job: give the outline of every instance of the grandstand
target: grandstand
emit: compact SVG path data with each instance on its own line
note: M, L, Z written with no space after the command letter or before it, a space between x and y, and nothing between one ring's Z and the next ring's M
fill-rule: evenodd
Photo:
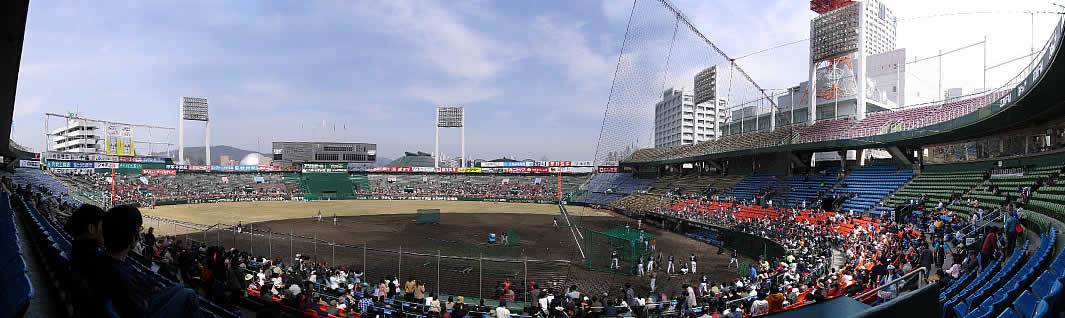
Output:
M886 196L895 191L913 177L912 170L900 170L897 164L875 164L869 166L861 167L850 173L834 191L838 193L846 193L856 195L842 203L842 208L862 212L870 211L875 214L880 214L883 209L869 211L875 206L879 204Z
M592 176L582 189L587 193L576 202L593 205L597 205L606 206L628 195L648 190L655 180L650 178L639 178L630 173L600 173Z

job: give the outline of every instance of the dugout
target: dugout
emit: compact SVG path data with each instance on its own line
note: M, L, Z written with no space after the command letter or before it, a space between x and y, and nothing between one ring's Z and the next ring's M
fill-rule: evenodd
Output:
M625 226L618 226L605 232L585 231L584 247L587 253L586 265L589 270L605 272L610 272L627 275L636 275L640 258L651 256L651 242L655 239L652 234ZM618 266L613 268L613 254L617 251Z

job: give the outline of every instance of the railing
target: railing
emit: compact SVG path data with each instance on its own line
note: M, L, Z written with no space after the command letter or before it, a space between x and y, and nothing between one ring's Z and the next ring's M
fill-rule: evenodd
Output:
M900 282L907 280L917 274L920 279L918 285L919 289L924 282L929 268L924 267L920 267L898 278L888 282L878 287L864 293L858 295L854 298L860 300L865 298L878 292L890 286L894 286L898 290L899 281Z

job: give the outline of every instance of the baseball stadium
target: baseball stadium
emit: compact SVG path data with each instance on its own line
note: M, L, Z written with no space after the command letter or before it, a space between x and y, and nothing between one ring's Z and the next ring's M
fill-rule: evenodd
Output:
M562 55L571 75L609 68L612 78L596 90L598 119L573 124L599 130L598 136L547 137L571 122L530 122L543 138L511 138L487 121L509 121L511 113L483 117L477 102L420 102L422 115L359 114L330 124L264 115L272 109L238 105L239 93L195 89L216 80L188 84L174 79L166 93L150 94L169 119L115 113L108 104L75 106L74 112L33 98L42 73L78 73L41 48L57 28L38 21L100 13L21 0L0 3L0 116L12 123L0 128L0 317L483 317L484 318L729 317L1065 317L1065 6L1048 2L984 10L959 6L914 11L906 0L810 0L800 11L753 17L737 25L706 19L706 4L738 16L746 5L668 0L603 1L614 43L607 68L583 65L589 52L568 49L565 45L586 40L555 25L558 17L532 18L535 32L562 39L521 53L536 57L501 57L515 65ZM445 51L451 45L491 48L448 22L458 18L491 23L499 32L517 32L487 14L518 3L368 2L365 11L321 10L320 4L251 10L306 17L324 25L336 15L345 20L405 17L415 31L438 35L413 37ZM796 19L804 39L757 48L735 45L748 28L795 33L774 24ZM287 94L317 95L313 89L246 84L250 105L280 100L300 108ZM561 148L560 144L589 140L563 159L516 159L511 148ZM151 11L146 21L205 24L210 34L234 16L191 17ZM275 128L228 130L227 114L261 115ZM263 31L283 33L285 27L251 23L248 28L226 28L255 43ZM465 80L498 79L476 74L479 64L448 56ZM353 127L391 120L382 136L346 132ZM211 144L211 121L222 141L242 140L251 151ZM396 159L383 159L401 147L433 147L431 152L407 151ZM212 72L186 69L177 62L156 72ZM358 65L357 72L380 73L383 66ZM396 142L389 134L433 143ZM152 36L180 36L147 26ZM146 55L152 50L121 45L123 49ZM521 116L555 117L522 109ZM507 90L518 106L526 96ZM584 3L561 11L588 11ZM125 93L98 92L106 100Z

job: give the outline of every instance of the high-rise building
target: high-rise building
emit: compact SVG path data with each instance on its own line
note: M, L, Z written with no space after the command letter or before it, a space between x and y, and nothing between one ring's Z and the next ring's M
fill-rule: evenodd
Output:
M695 96L680 89L671 88L663 92L662 100L655 105L655 147L663 147L688 145L704 141L716 139L718 125L723 119L724 112L719 112L718 109L724 109L725 100L718 98L699 103L695 103Z
M98 122L81 119L79 114L75 113L71 113L67 118L64 126L58 128L52 129L50 133L52 140L48 147L47 151L86 153L103 153L103 133L101 130L101 126Z

